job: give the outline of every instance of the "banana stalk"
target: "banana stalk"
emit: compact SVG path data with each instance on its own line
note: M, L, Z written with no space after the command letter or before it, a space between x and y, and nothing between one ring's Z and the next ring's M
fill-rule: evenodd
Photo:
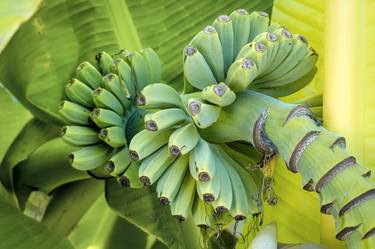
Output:
M345 139L317 125L310 112L304 107L292 104L287 104L265 95L248 90L238 94L236 101L232 105L223 108L217 122L200 132L204 139L214 143L223 143L240 140L252 143L259 152L266 155L278 154L286 161L288 169L294 173L300 172L303 188L308 191L314 191L319 194L322 213L333 215L336 222L336 238L340 240L347 240L351 248L375 248L375 238L374 234L375 220L371 210L375 202L375 183L370 180L371 171L358 163L354 157L349 154L345 147ZM356 183L348 186L348 182Z

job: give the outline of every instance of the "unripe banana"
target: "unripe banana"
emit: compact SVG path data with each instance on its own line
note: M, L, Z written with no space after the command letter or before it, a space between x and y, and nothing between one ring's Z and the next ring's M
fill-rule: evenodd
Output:
M268 82L272 81L277 80L288 72L301 62L300 61L305 57L309 50L308 47L308 43L307 41L303 36L299 35L294 35L292 39L293 44L293 48L290 51L288 55L278 67L267 75L267 76L262 79L264 82Z
M184 155L177 158L170 166L167 171L168 171L167 176L161 190L160 196L159 196L161 204L166 205L170 204L175 198L179 190L187 171L188 167L188 155Z
M206 202L213 202L213 201L218 199L220 193L221 187L220 171L218 170L214 176L209 179L211 180L205 181L197 181L197 191L199 195L200 198Z
M90 123L90 110L89 110L82 106L78 104L68 101L62 101L62 103L60 104L58 112L63 119L69 123L74 124L89 125Z
M229 87L235 92L240 92L247 88L257 76L258 74L258 70L256 65L251 58L241 58L237 60L230 66L230 67L228 71L226 82Z
M263 43L259 42L253 42L246 44L240 51L237 56L237 59L244 58L250 59L256 64L257 68L257 75L261 74L265 69L266 71L267 59L268 51L266 46Z
M143 183L140 180L138 176L138 171L139 167L136 162L132 161L128 167L123 175L117 178L118 182L123 186L125 187L136 188L140 188L144 187Z
M285 28L278 23L274 22L271 21L270 25L268 26L266 31L269 32L274 32L279 29L281 29Z
M266 75L262 77L258 77L255 81L255 83L260 82L264 82L263 77L267 77L267 75L273 72L285 59L289 54L291 50L293 47L293 41L292 39L293 35L286 29L285 28L281 28L274 31L274 33L278 38L279 42L277 54L276 55L262 75Z
M171 155L175 156L184 155L188 153L196 146L198 142L200 137L193 123L189 123L184 126L177 129L172 133L169 139L169 143L168 144Z
M266 31L269 25L269 17L268 13L260 11L255 11L250 14L250 31L248 41L251 42L255 37L261 33Z
M143 57L145 62L147 63L149 75L149 80L148 84L151 83L156 83L161 81L161 71L162 73L161 63L160 59L156 52L151 48L145 48L141 50L141 53Z
M189 214L190 214L194 198L196 191L195 185L195 181L189 174L185 174L185 175L184 179L175 199L174 200L171 204L171 211L172 215L178 219L181 222L188 218Z
M282 76L266 85L268 86L275 87L284 85L297 80L301 78L307 74L311 71L312 71L318 59L318 56L314 50L310 49L309 50L309 51L299 63L289 71L287 72Z
M81 146L90 145L96 143L100 141L98 137L98 135L96 131L88 127L78 126L64 126L61 130L60 134L63 140L68 143L75 146Z
M109 160L105 166L105 170L113 176L118 176L123 173L125 172L125 171L129 166L131 162L131 160L128 148L125 145L124 147L119 149Z
M188 100L187 104L187 108L192 117L192 118L194 122L198 127L203 129L208 127L210 126L217 121L220 115L221 110L220 106L213 105L206 103L199 99L195 98L192 98Z
M129 90L125 84L120 79L116 74L111 73L111 74L106 75L103 79L102 83L105 89L109 91L114 95L115 95L120 102L121 102L122 106L124 109L128 109L131 102L130 97L131 99L131 94Z
M159 131L182 123L186 121L188 117L187 116L186 114L182 109L178 108L169 108L171 109L166 109L158 111L154 113L150 113L145 115L145 128L151 131Z
M88 108L94 107L94 103L92 97L91 98L92 90L92 89L82 82L76 79L71 79L67 85L65 87L65 92L68 99L79 104Z
M194 202L192 208L192 215L195 226L196 225L201 228L205 228L206 229L213 225L215 222L213 210L211 205L201 200L198 195L195 195Z
M171 171L172 167L169 167L161 176L157 181L156 188L157 197L160 198L161 196L161 195L164 185L165 184L169 174ZM168 204L170 203L166 203L164 204ZM163 204L162 201L161 204Z
M180 96L177 91L173 88L165 84L155 83L157 84L151 84L145 87L140 93L137 101L139 106L143 106L147 108L167 108L178 107L183 108L183 105Z
M212 203L212 205L217 213L220 214L229 210L232 206L233 194L234 189L232 189L231 180L228 173L227 167L231 167L232 166L228 165L218 152L216 146L214 146L216 156L215 160L217 168L218 168L217 177L220 177L220 183L221 187L219 196Z
M211 85L203 89L202 94L202 98L207 101L214 104L221 106L227 106L231 104L235 101L236 97L235 93L225 84L221 82L222 83Z
M103 52L100 53L96 55L96 59L102 72L104 75L108 74L112 72L112 69L114 61L112 57L107 53L103 51Z
M77 79L81 81L92 88L93 89L95 89L101 86L102 75L100 73L95 67L88 62L83 62L77 67L75 75Z
M132 139L130 143L129 148L132 159L136 161L144 159L164 145L168 143L169 137L173 131L173 129L165 129L161 131L155 132L144 129L135 135Z
M203 56L210 68L215 77L217 83L224 80L224 63L222 47L220 41L219 35L213 26L207 26L195 36L191 42L191 45L197 49Z
M244 9L239 9L232 12L229 17L231 18L233 26L234 40L233 56L233 60L236 58L238 53L244 45L248 43L248 40L250 32L250 16L248 12Z
M103 141L109 145L114 148L117 148L122 146L126 144L125 132L124 128L116 126L114 126L112 127L104 128L100 130L98 137Z
M190 154L191 159L189 159L189 165L192 177L196 176L196 179L203 182L208 181L214 177L216 171L215 162L215 155L211 148L210 144L201 138L198 143L194 149Z
M130 96L135 96L136 94L135 86L135 82L132 75L131 69L127 62L120 58L116 58L113 63L111 71L119 75L119 76L126 86L127 89L129 90Z
M127 59L134 73L135 80L136 84L136 91L140 91L146 86L150 83L150 76L147 63L145 59L139 52L133 51L129 53Z
M101 128L105 128L113 126L123 126L123 121L121 117L116 113L110 110L100 108L96 108L91 112L90 116L91 120L98 126Z
M271 32L263 32L256 36L253 41L256 42L261 43L265 45L267 49L267 56L264 63L263 67L265 68L259 76L260 77L269 71L269 67L271 63L275 60L276 56L277 56L279 43L278 36Z
M223 54L224 66L224 74L228 69L230 65L233 61L234 56L233 53L234 41L234 37L232 21L227 15L222 15L218 17L214 21L213 25L219 35L219 37L221 44Z
M216 79L210 67L204 57L198 49L190 45L188 45L184 50L184 57L183 64L184 76L191 85L201 90L205 87L211 84L217 83Z
M106 145L102 144L97 144L99 145L95 145L84 147L77 151L73 152L69 154L69 161L72 167L76 169L85 171L92 170L99 167L103 166L108 160L111 156L112 148Z
M154 153L145 159L141 164L139 170L139 177L145 186L147 186L151 185L159 179L159 178L171 164L171 163L177 158L169 154L168 146L164 146Z
M99 108L103 108L112 110L118 114L123 116L124 111L123 107L119 101L112 93L107 90L103 88L98 88L94 90L92 94L95 105Z

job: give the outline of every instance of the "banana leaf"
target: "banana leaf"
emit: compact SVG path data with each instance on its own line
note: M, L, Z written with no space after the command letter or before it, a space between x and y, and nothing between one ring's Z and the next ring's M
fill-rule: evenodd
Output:
M2 214L0 217L0 225L3 229L0 229L0 248L25 249L33 248L48 249L52 248L63 249L73 249L73 247L67 239L56 234L44 225L24 215L15 205L15 203L9 201L7 197L2 194L6 192L0 183L0 213Z

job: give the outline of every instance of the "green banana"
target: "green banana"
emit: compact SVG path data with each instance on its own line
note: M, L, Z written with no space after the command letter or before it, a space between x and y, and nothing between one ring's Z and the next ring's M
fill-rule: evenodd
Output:
M148 67L149 77L149 83L156 83L161 81L161 75L162 69L161 62L158 55L157 54L152 48L145 48L140 51Z
M215 223L213 210L211 205L201 200L198 195L195 195L194 201L192 207L192 217L195 225L196 225L201 228L205 228L206 229L210 227Z
M212 25L216 30L219 36L219 37L221 44L223 56L224 66L224 73L225 75L229 67L233 60L234 55L233 54L234 39L233 26L232 21L229 16L225 15L219 15L221 16L217 17Z
M318 59L318 55L316 53L313 49L309 49L309 50L305 56L300 60L298 64L289 71L277 79L276 79L271 82L267 82L267 86L274 87L281 86L297 80L308 74L315 66L316 63Z
M135 85L135 81L134 83L132 72L130 67L127 62L120 58L116 58L113 63L111 71L115 73L120 77L122 82L125 84L127 90L128 88L130 95L131 96L135 96L136 92Z
M141 164L138 172L140 180L142 181L145 186L147 186L151 185L159 179L159 178L171 164L175 159L175 157L170 155L169 153L168 146L164 146L145 159Z
M189 164L191 175L198 180L203 182L211 180L214 176L216 171L215 160L215 156L209 143L202 139L200 139L194 150L190 153Z
M215 175L212 177L207 181L197 181L197 191L200 198L206 202L213 202L213 201L218 199L222 187L221 184L221 179L220 174L221 174L220 170L217 170Z
M242 47L240 51L237 56L237 60L241 58L251 59L256 65L257 69L257 75L258 75L263 72L266 68L268 51L266 46L263 43L259 42L251 42ZM227 77L228 79L228 74Z
M167 108L178 107L183 108L183 104L179 95L177 91L173 88L165 84L155 83L157 84L151 84L145 87L140 93L137 100L139 106L143 106L147 108Z
M181 124L186 121L188 117L187 116L186 114L182 109L178 108L169 108L171 109L166 109L158 111L154 113L150 113L145 115L145 128L151 131L158 131L177 125Z
M94 103L92 97L91 98L92 90L92 89L82 82L76 79L71 79L67 85L65 87L65 91L66 95L70 101L74 102L88 108L90 108L94 107Z
M229 15L229 16L232 21L233 27L234 38L233 49L233 60L236 58L238 53L244 45L248 43L248 40L250 32L250 16L248 12L244 9L239 9L234 11Z
M256 65L253 61L252 59L246 58L241 58L237 60L230 66L230 67L228 71L226 82L229 87L235 92L240 92L247 88L257 76L258 74L258 69Z
M210 67L205 58L200 51L189 44L184 50L183 68L184 72L184 76L189 83L196 88L201 90L205 87L211 84L217 83L216 79Z
M191 45L199 51L203 56L205 60L209 66L212 72L216 79L216 83L224 80L224 64L223 53L221 44L219 36L217 32L213 26L207 26L195 36L191 42Z
M123 126L123 121L121 117L116 113L110 110L100 108L96 108L91 112L90 116L91 120L98 126L101 128L106 128L112 126Z
M118 101L120 101L124 109L128 109L130 104L131 104L131 94L128 88L125 83L122 82L119 77L115 74L111 73L112 74L108 74L104 77L103 78L102 83L105 89L109 91L114 95L117 97Z
M212 146L215 151L216 156L215 160L216 164L215 164L219 170L218 171L218 176L216 177L220 177L220 183L221 187L219 196L212 203L212 205L217 213L221 214L227 211L231 208L232 204L233 196L233 192L234 190L232 189L231 180L228 172L227 167L232 167L226 163L226 159L225 161L218 152L217 148L216 147L218 146Z
M61 130L60 136L61 136L64 141L72 145L77 146L82 146L94 144L100 141L98 137L98 135L96 131L91 128L87 127L79 126L64 126Z
M144 159L164 145L168 143L169 137L173 131L173 129L165 129L161 131L155 132L144 129L135 135L132 139L129 145L130 154L133 160L137 161Z
M263 76L258 77L255 81L255 83L260 82L264 82L263 77L267 77L267 75L273 72L285 59L289 54L293 47L293 36L288 30L284 28L282 28L275 30L274 33L278 38L279 42L277 53L276 55L269 65L265 71L264 70Z
M101 85L102 76L98 70L92 65L88 62L82 62L77 68L75 74L78 80L82 81L84 83L93 89L100 87Z
M136 85L136 90L139 91L141 90L150 83L150 73L148 67L148 65L145 59L140 53L135 51L132 51L128 53L127 59L129 63L134 74Z
M267 27L266 31L269 32L275 32L276 30L284 28L285 27L282 27L279 23L273 22L271 21L270 25Z
M191 211L192 206L194 198L196 188L195 187L195 181L189 174L185 174L185 176L180 188L178 192L176 197L171 204L171 211L172 215L178 219L181 222L187 219L188 218Z
M288 72L301 62L305 56L309 51L308 47L308 43L306 39L302 36L300 35L294 35L292 39L293 46L288 55L278 67L266 76L262 78L262 81L268 82L276 80L285 75L286 72Z
M85 171L92 170L94 169L102 166L107 162L111 155L113 149L110 147L106 145L102 144L97 144L99 145L86 146L77 151L75 151L69 154L69 161L72 167L79 170L83 170Z
M190 98L187 103L187 109L191 116L194 122L198 127L203 129L208 127L210 126L218 120L221 111L221 107L219 106L209 104L204 102L204 101L197 98Z
M101 108L113 110L115 112L120 115L124 115L124 110L121 103L119 101L112 93L107 90L103 88L97 88L92 92L92 96L96 107Z
M69 123L74 124L89 125L90 123L90 110L80 105L73 102L68 101L64 101L63 100L59 107L58 112L63 119Z
M111 126L113 127L104 128L100 130L98 137L103 141L109 145L114 148L117 148L122 146L126 144L125 132L124 128L116 126Z
M202 98L207 101L214 104L221 106L227 106L231 104L235 101L236 97L236 95L227 85L222 82L218 84L216 84L210 85L203 89L202 94Z
M105 170L113 176L118 176L124 172L129 166L131 162L130 153L129 155L129 150L125 145L124 147L119 149L109 160L105 166Z
M103 52L100 53L96 55L96 59L103 74L105 75L111 73L113 66L114 61L112 57L107 53L103 51Z
M164 185L165 184L169 174L171 171L172 167L169 167L160 177L157 182L156 187L157 198L158 197L160 199ZM165 204L163 200L160 200L160 203L163 205L168 205L169 203L170 202L165 202Z
M159 197L161 204L166 205L170 204L175 198L179 190L187 171L188 165L188 155L184 155L179 157L170 165L170 166L167 171L166 177L162 186Z
M184 155L190 152L197 144L199 140L199 134L196 129L193 123L189 123L177 129L173 132L169 138L169 142L168 143L170 153L174 156Z
M138 176L138 171L139 167L136 162L132 161L124 173L124 174L117 178L118 182L123 186L125 187L136 188L141 188L144 186L142 182L140 180Z
M264 69L259 75L259 77L260 77L268 72L271 64L275 59L278 53L279 44L279 40L277 35L271 32L263 32L256 36L253 41L264 44L266 46L267 50L267 56L263 65Z
M248 39L249 43L250 42L258 35L263 32L266 31L269 25L269 17L268 13L260 11L255 11L250 14L250 31Z

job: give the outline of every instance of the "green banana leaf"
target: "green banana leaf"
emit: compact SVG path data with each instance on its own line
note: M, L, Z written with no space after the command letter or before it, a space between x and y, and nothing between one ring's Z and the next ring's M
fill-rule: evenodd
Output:
M141 230L120 217L108 207L104 196L102 193L95 201L87 211L86 213L69 235L69 237L76 249L99 248L123 249L132 248L147 248L151 249L160 248L164 248L161 243L154 240Z
M30 113L4 88L0 84L0 108L1 112L0 127L0 164L3 159L5 154L13 140L18 134L23 127L31 117Z
M25 249L33 248L48 249L52 248L61 249L73 249L73 247L69 241L53 232L45 226L26 216L19 210L17 208L14 203L10 202L8 198L2 194L7 191L5 191L0 183L0 213L2 214L0 217L0 225L3 229L0 229L0 248Z
M122 0L113 1L91 0L78 1L58 0L54 1L46 1L33 17L21 26L7 45L0 57L0 81L37 117L42 120L57 123L62 123L56 112L57 108L63 96L63 87L71 76L78 63L84 60L94 61L95 54L103 50L113 53L121 48L136 49L143 47L152 47L156 49L163 63L164 80L178 82L182 87L181 66L182 60L181 51L195 33L214 20L217 15L227 13L238 8L245 8L251 10L265 10L269 11L272 6L273 0L233 1L171 1L165 7L165 2L160 0L149 2L144 2L133 0L126 1Z

